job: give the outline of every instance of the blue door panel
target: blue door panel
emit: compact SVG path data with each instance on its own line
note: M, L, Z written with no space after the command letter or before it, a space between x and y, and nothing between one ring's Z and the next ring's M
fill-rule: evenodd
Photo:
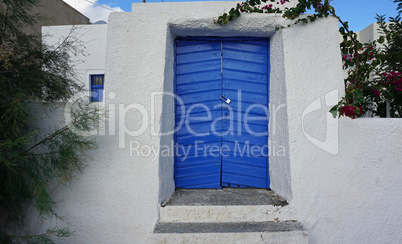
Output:
M259 93L253 92L242 92L241 99L241 101L248 102L255 104L267 105L266 104L267 96L268 95ZM237 101L238 99L238 91L229 90L225 90L224 93L224 95L228 98L232 99L233 101Z
M214 50L210 51L196 52L184 54L179 54L177 55L178 59L177 60L177 64L185 64L187 65L191 63L200 62L211 61L216 60L220 60L221 52L221 50ZM208 71L208 68L212 68L207 66L208 67L207 69ZM216 67L211 67L214 68Z
M177 136L176 142L182 145L192 145L196 143L201 144L199 143L204 143L220 141L221 140L221 136L220 135L216 135L210 134L211 135L201 136L195 136L189 135L178 137Z
M229 43L231 45L226 45L224 44L228 42L224 42L223 50L236 50L245 53L245 54L254 53L260 54L261 56L265 57L265 61L267 58L266 52L267 48L267 41L265 40L261 41L257 41L251 40L253 41L249 41L229 42Z
M266 116L262 115L252 115L248 113L247 109L253 108L257 103L261 109L268 108L268 50L267 42L227 42L223 43L222 60L223 94L228 98L232 99L234 103L231 107L235 110L240 110L242 103L250 104L246 110L239 113L242 121L237 121L245 125L237 128L237 132L241 131L241 135L229 133L222 138L223 142L235 145L258 145L252 149L245 151L246 155L235 154L232 150L228 156L222 156L222 184L228 186L234 185L252 187L267 187L268 177L267 172L267 156L263 152L268 150L263 146L268 144L268 137L267 133L261 133L257 134L253 131L268 131L268 121ZM258 167L253 164L256 157L264 159L264 167ZM239 88L248 86L252 87L256 83L256 88L241 92L239 98ZM226 129L229 124L226 120L222 125ZM247 122L252 119L252 123L256 123L256 125ZM237 86L239 82L243 84L239 87Z
M237 135L231 135L229 134L224 136L223 141L229 142L248 143L254 145L262 146L267 144L268 140L268 137L266 136L260 136L256 137L256 136L244 133L243 133L240 139L237 139L240 137Z
M221 117L222 112L217 110L215 110L207 111L205 107L200 107L197 111L196 108L198 107L193 106L194 109L189 110L185 111L186 107L176 119L177 126L180 123L188 124L197 123L204 123L208 122L211 123L215 120ZM187 108L190 107L191 109L192 105L189 105L188 104ZM180 109L182 108L178 108L176 109ZM252 115L248 116L251 117Z
M230 106L231 112L232 112L235 119L238 120L239 113L241 113L241 117L243 122L246 111L247 113L247 117L252 117L250 116L258 115L266 117L268 117L268 107L264 105L260 104L255 104L248 102L242 101L240 102L236 100L235 100L231 102Z
M247 92L253 92L262 94L267 95L268 91L267 90L266 84L260 83L247 82L241 81L234 79L226 79L226 81L224 85L225 90L232 90L237 92L237 91L241 92L240 94L241 98L242 96L246 96L247 98ZM237 98L239 94L236 94Z
M207 90L203 92L201 92L187 93L180 96L180 98L183 102L185 104L190 104L196 102L202 103L203 102L211 101L211 99L215 99L215 100L220 97L221 93L221 90L214 89L216 90Z
M220 65L221 61L220 59L216 59L214 60L210 60L201 62L185 63L181 64L178 68L177 66L176 74L187 74L197 72L202 72L209 71L216 72L216 71L220 72L221 68Z
M221 136L209 132L211 131L210 125L216 119L220 117L221 113L219 109L209 110L214 104L210 102L219 103L218 99L221 93L221 87L220 83L221 77L221 44L215 42L195 41L176 41L176 93L177 97L176 104L176 127L177 131L175 135L176 139L175 182L177 188L220 188L221 163L221 159L205 152L202 147L206 145L220 148L221 142ZM215 123L217 129L221 129L221 122Z
M238 122L240 121L231 120L233 121L223 121L222 128L223 126L222 132L226 132L230 135L236 135L240 136L244 133L250 134L254 134L259 136L264 135L268 135L268 130L267 126L259 124L255 124L247 123L247 125L243 122L245 121Z
M176 135L180 137L182 136L193 135L197 137L202 136L203 136L214 133L215 132L211 130L211 122L201 122L203 123L184 124L181 126L180 127L176 133ZM217 124L218 125L216 126L220 128L216 131L221 132L221 123Z
M216 164L220 165L221 164L221 160L220 155L216 154L212 154L211 157L207 157L207 156L203 154L203 152L198 151L197 155L187 155L187 150L185 153L181 154L176 163L176 166L180 168L184 168L189 167L203 165L212 165ZM220 148L220 144L216 143L216 146Z
M178 93L183 94L195 92L206 91L216 89L221 90L220 78L216 80L207 81L200 83L189 83L178 85L177 84L176 90Z
M220 188L220 181L221 175L220 170L217 174L209 175L205 175L190 177L176 177L175 179L176 187L179 188L195 189L200 188ZM203 186L208 186L206 187L201 187Z
M176 40L176 54L178 55L182 54L199 52L212 51L220 51L221 47L221 44L216 42L206 41L182 41L178 40L177 42Z
M194 114L200 113L209 114L219 111L220 114L221 112L221 107L222 105L220 101L207 101L207 102L191 104L176 104L176 116L179 117L184 116L187 114L191 115ZM179 120L181 119L177 119L175 120Z
M263 168L252 166L251 165L234 163L229 159L224 159L224 163L222 165L222 171L223 173L234 174L243 175L256 178L265 179L266 175L266 169L264 166Z
M175 168L175 182L177 188L210 188L233 187L254 187L265 188L269 187L268 162L268 75L268 40L245 40L211 38L207 39L197 38L186 38L176 41L176 62L175 91L177 96L176 103L176 128L175 139L176 143ZM221 100L231 99L228 104Z
M266 75L267 73L267 68L266 63L251 63L250 61L240 60L231 59L227 58L223 64L223 70L231 70L240 71L246 73L254 73L262 75ZM250 55L249 59L253 59L255 57L251 56ZM243 58L246 55L242 54L241 54Z
M224 79L226 79L231 80L236 79L240 81L251 82L266 84L266 81L265 76L262 76L258 74L250 73L245 73L240 71L232 70L222 70L225 71L229 71L225 74L224 75Z
M234 50L228 49L224 49L225 53L225 58L232 60L248 62L251 64L259 65L264 64L266 64L267 57L263 54L264 50L259 53L252 53L251 55L245 52L241 51Z
M222 172L222 184L226 184L230 187L231 184L235 184L239 186L237 187L243 186L259 188L267 188L268 184L267 179L257 178L256 177L243 175L226 173L227 172Z
M178 145L178 142L175 147L176 153L176 166L182 165L187 163L191 163L198 164L199 162L203 162L207 163L214 162L217 160L221 161L220 155L216 155L214 151L216 147L221 148L221 144L222 144L221 140L213 142L206 142L198 143L190 145ZM205 148L208 149L212 148L214 150L204 150ZM211 154L211 157L207 156Z
M216 70L217 71L211 71L199 72L199 75L189 74L176 75L176 79L177 85L184 84L193 83L197 83L211 81L215 80L220 79L221 76L220 71Z
M216 162L218 163L212 164L193 165L186 167L181 167L176 170L177 174L184 178L201 176L215 174L215 173L220 171L221 167L221 166L220 162Z
M223 141L222 144L222 151L225 152L224 156L228 155L231 157L231 161L235 162L248 164L255 165L259 167L263 167L267 166L266 163L267 159L266 159L269 152L269 149L267 145L257 145L248 143ZM253 150L262 154L263 155L257 155Z
M230 111L223 111L222 113L225 119L231 119L234 121L253 124L266 126L267 124L268 118L269 117L264 114L256 114L258 113L262 113L264 109L263 107L250 107L245 109L239 110L236 108Z

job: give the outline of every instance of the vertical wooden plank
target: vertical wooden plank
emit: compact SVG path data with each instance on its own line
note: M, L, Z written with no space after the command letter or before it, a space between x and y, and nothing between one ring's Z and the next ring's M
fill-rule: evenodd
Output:
M175 76L177 101L176 99L176 131L175 180L176 188L220 188L221 166L221 158L210 148L216 148L220 149L221 142L221 138L219 134L213 132L211 126L216 119L220 117L220 108L215 106L220 103L219 97L221 93L221 44L217 42L206 41L176 40L176 72ZM220 121L214 125L220 132Z
M224 144L231 145L231 152L222 156L222 183L234 187L248 187L269 188L268 161L268 153L267 149L268 137L268 81L269 77L268 68L269 64L268 49L268 40L263 41L231 41L223 42L223 73L224 95L232 100L230 108L233 115L223 122L225 130L229 131L228 135L223 137ZM246 117L251 120L246 122Z

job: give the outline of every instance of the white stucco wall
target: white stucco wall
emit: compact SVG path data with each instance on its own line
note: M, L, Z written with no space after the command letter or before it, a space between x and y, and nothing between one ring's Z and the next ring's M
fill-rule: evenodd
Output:
M173 155L161 156L152 152L148 156L149 149L172 145L173 135L162 135L174 127L174 103L170 96L158 96L152 101L152 94L165 92L173 93L174 38L178 36L261 36L270 38L271 65L270 84L270 139L286 149L286 157L270 156L271 188L290 201L286 211L306 226L311 243L395 243L402 238L402 215L400 209L402 180L400 159L402 155L402 121L397 119L331 119L328 112L331 104L343 95L343 73L338 41L337 22L336 18L327 18L308 25L299 25L276 32L274 26L287 24L280 15L245 14L240 18L225 26L215 25L214 21L220 13L236 5L232 2L192 3L161 3L133 4L133 13L111 13L108 22L105 95L108 117L104 135L98 137L98 149L90 153L89 165L69 187L57 189L55 195L57 212L66 218L77 233L65 243L145 243L151 241L152 231L158 219L158 205L174 191L173 170ZM130 144L139 145L140 153L130 149ZM95 68L91 65L82 70Z
M359 32L358 33L358 38L360 42L364 43L371 42L378 39L380 36L380 34L378 30L379 29L379 25L377 23L373 23L371 24Z
M46 44L56 47L68 37L68 41L72 41L72 45L75 46L75 50L72 49L71 55L72 65L76 71L77 81L82 83L87 93L82 95L90 96L90 74L105 74L105 64L107 32L107 24L97 24L95 25L78 25L42 26L42 38Z

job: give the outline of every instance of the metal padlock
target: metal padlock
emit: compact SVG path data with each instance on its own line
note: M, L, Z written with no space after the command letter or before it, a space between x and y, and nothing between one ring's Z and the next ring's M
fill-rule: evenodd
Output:
M226 96L221 95L220 98L222 100L227 104L230 104L231 100L231 99L224 97Z

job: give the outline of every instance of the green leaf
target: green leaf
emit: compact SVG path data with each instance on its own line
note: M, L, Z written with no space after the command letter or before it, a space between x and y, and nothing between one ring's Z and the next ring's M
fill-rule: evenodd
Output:
M338 104L334 106L330 109L329 113L330 112L332 114L333 118L336 118L338 114Z
M378 40L379 43L382 44L384 43L385 39L385 37L384 36L380 36Z
M38 209L40 213L45 214L50 212L50 208L52 204L52 201L48 192L45 185L43 184L39 184L35 186L35 188L34 192L35 196L36 208Z

